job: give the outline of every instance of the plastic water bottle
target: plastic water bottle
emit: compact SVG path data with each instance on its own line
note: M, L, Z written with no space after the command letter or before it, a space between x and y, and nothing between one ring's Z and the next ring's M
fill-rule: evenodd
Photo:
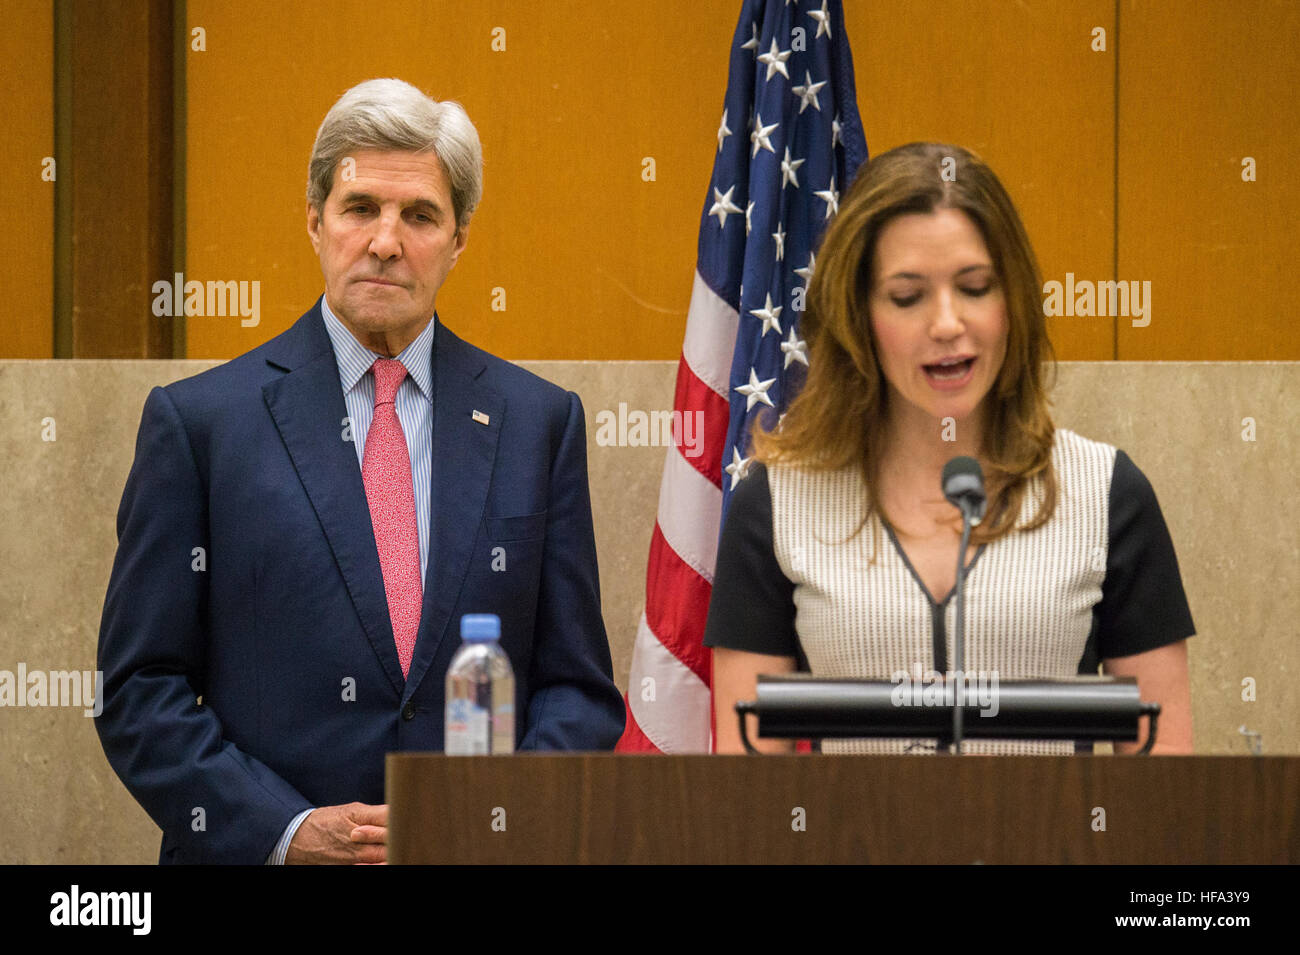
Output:
M500 620L496 614L468 614L461 618L462 646L453 658L446 675L445 694L445 729L444 752L448 755L509 754L513 752L515 739L514 718L515 699L513 670L507 655L500 645Z

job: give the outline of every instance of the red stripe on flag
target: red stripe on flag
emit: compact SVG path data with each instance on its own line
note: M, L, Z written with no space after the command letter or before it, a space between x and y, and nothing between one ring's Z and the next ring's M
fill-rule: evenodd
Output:
M657 522L652 537L647 569L647 593L646 616L648 626L662 644L707 685L711 684L711 653L702 643L712 585L681 559L667 542Z
M682 434L677 437L678 449L686 460L716 486L721 487L722 458L729 421L728 403L699 378L690 367L683 356L680 362L676 382L674 409L683 413L683 429L687 429L684 416L697 411L702 412L701 418L690 420L691 436L699 453L692 457L688 452L689 448L682 443Z
M652 753L662 753L658 748L641 730L630 707L626 693L624 697L626 717L625 729L615 748L615 752Z

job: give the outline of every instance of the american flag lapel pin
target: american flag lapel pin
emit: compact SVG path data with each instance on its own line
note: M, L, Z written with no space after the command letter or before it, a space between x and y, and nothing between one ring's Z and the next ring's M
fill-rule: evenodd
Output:
M490 424L490 419L489 415L481 411L474 409L472 412L472 419L476 422L485 426Z

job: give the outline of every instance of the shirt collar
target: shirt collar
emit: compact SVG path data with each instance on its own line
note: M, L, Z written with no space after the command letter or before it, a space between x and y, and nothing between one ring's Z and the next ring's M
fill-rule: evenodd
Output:
M326 297L321 297L321 309L326 329L331 341L338 365L342 387L345 394L349 393L371 368L376 359L386 357L373 352L360 343L329 307ZM431 352L437 319L436 312L422 331L396 358L406 367L408 375L425 397L431 399Z

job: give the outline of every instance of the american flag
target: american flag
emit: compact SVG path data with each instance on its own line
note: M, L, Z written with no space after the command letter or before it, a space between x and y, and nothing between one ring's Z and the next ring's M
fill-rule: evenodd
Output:
M815 264L815 246L857 168L868 156L856 102L852 60L839 0L821 0L819 8L783 0L746 0L731 46L728 86L717 133L715 163L701 218L697 264L675 394L675 411L702 416L703 454L689 458L680 443L667 452L648 564L646 607L638 628L627 696L628 726L617 748L622 751L707 752L711 749L711 656L702 643L722 517L730 494L749 466L747 436L755 414L779 415L801 379L808 359L798 322Z

